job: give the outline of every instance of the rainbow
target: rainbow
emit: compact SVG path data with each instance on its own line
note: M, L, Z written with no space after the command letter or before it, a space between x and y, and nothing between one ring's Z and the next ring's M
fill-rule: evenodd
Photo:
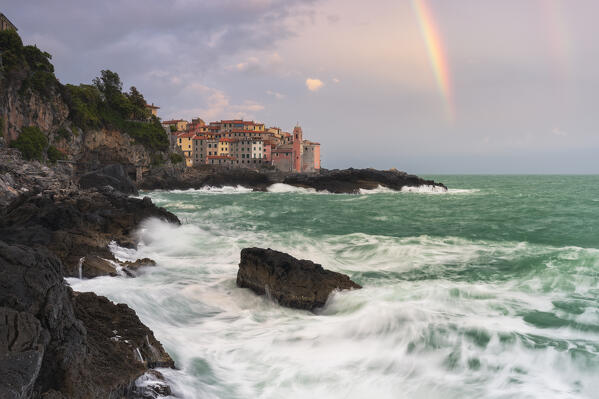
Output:
M454 107L450 78L450 72L449 67L440 36L434 20L433 15L425 0L412 0L412 5L419 23L420 29L426 44L430 62L436 79L437 85L446 104L447 115L450 121L453 121L455 117L455 105Z
M571 41L567 22L564 17L564 3L560 0L542 0L540 4L544 18L547 24L547 36L554 61L556 71L559 76L564 79L568 79L571 75L571 67L570 63L571 57L571 50L570 45Z

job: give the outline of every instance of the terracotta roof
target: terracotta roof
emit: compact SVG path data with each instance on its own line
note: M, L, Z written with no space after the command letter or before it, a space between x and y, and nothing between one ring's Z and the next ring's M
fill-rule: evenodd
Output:
M235 142L236 140L229 138L220 138L219 141L222 142Z
M195 134L191 133L182 133L176 136L179 138L191 138L195 137Z
M192 140L210 140L212 139L206 136L197 136L192 138L194 139Z

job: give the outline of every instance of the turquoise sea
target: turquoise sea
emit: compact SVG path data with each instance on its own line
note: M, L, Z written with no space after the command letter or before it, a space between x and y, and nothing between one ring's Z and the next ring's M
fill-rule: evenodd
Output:
M178 398L599 398L599 176L426 176L445 183L451 190L444 194L424 188L413 192L394 192L382 189L355 195L335 195L275 184L269 193L253 193L243 187L142 193L177 215L184 224L179 227L148 219L138 233L142 244L137 251L113 246L113 252L122 259L153 258L159 264L136 278L104 277L90 280L68 279L75 290L93 291L130 305L152 330L175 360L179 370L163 370ZM365 288L332 294L327 305L317 313L284 308L235 285L240 249L251 246L268 247L320 263L326 268L347 274Z

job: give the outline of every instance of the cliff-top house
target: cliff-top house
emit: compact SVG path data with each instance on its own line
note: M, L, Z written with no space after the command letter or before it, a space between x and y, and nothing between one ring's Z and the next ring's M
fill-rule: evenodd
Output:
M8 30L12 29L13 30L18 31L17 27L7 18L4 14L0 13L0 31Z
M157 116L158 109L160 109L160 107L153 104L153 103L151 104L146 104L145 107L153 116Z

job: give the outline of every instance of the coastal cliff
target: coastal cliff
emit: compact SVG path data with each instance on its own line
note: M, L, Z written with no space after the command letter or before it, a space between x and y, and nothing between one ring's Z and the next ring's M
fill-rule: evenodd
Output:
M143 95L133 87L127 92L122 92L122 83L117 73L102 70L100 76L92 84L62 85L55 76L50 55L34 46L24 45L16 31L0 31L0 51L3 55L0 70L0 145L11 146L19 149L27 160L50 161L64 160L72 162L75 166L74 173L81 174L111 164L121 164L129 176L134 179L154 166L169 163L168 138L157 118L147 112Z

